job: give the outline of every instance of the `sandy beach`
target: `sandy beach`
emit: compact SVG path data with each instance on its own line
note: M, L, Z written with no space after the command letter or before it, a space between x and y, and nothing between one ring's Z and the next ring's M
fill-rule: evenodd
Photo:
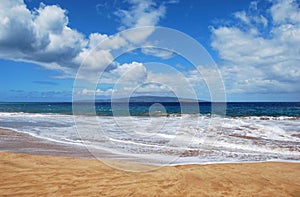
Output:
M294 163L268 163L234 164L198 165L187 165L167 167L160 168L156 170L144 173L139 173L120 171L109 167L96 160L65 158L8 153L1 152L0 166L1 170L0 177L0 191L1 195L21 195L19 196L34 195L39 196L43 195L102 196L299 196L300 190L300 164Z
M300 163L290 163L276 162L225 164L195 165L184 165L163 167L152 171L140 173L123 171L112 168L97 160L93 160L84 150L71 148L63 145L59 145L24 134L17 133L9 130L1 130L0 177L0 195L24 196L31 195L37 196L50 195L107 196L299 196L300 190ZM134 166L138 164L126 164Z

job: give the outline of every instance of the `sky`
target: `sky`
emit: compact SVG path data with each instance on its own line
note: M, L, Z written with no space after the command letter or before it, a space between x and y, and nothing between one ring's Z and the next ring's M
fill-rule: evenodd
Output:
M215 96L223 94L226 101L300 101L300 0L259 0L255 1L219 0L164 0L160 1L150 0L91 0L87 1L37 0L0 0L0 102L48 102L71 101L74 97L80 99L100 98L121 97L144 95L173 96L203 100L214 100ZM165 48L160 46L170 46Z

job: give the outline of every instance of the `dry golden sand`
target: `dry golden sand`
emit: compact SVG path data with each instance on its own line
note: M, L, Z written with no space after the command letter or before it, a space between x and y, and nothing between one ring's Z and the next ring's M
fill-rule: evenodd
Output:
M31 195L37 196L52 195L59 196L63 195L90 196L300 196L300 163L278 163L272 162L260 163L197 165L189 165L165 167L153 171L142 173L127 172L114 169L107 166L96 160L65 158L49 156L42 156L0 152L0 195L24 196Z

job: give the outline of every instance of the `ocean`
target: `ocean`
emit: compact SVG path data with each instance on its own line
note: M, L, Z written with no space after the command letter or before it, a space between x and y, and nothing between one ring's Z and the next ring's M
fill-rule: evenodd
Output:
M72 115L72 103L0 103L0 127L10 129L55 142L67 144L71 146L85 146L97 157L97 153L103 151L126 159L149 164L166 165L197 163L248 162L267 161L283 161L300 162L300 102L279 102L226 103L226 114L212 114L212 104L208 102L192 103L186 103L183 112L180 103L172 102L156 104L149 102L137 102L128 104L120 103L115 104L116 108L112 108L110 103L96 103L94 107L96 116L84 110L87 104L81 103L82 112Z

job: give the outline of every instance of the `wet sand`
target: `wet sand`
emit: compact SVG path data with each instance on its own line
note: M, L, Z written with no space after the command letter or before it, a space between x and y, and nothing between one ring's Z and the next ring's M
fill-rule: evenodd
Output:
M11 130L5 129L0 129L0 151L31 154L40 155L53 155L61 157L65 157L88 158L93 158L92 156L84 146L71 146L67 144L57 143L42 139L43 138L37 138L25 133L17 132Z
M1 130L0 173L0 195L25 196L33 195L35 196L54 195L59 196L63 195L76 196L299 196L300 192L300 163L267 162L259 163L194 165L187 165L163 167L152 171L142 173L121 171L110 167L97 160L93 160L81 149L73 149L63 145L59 145L28 136L7 130ZM75 158L63 158L65 157L77 157ZM126 164L134 166L138 164Z

